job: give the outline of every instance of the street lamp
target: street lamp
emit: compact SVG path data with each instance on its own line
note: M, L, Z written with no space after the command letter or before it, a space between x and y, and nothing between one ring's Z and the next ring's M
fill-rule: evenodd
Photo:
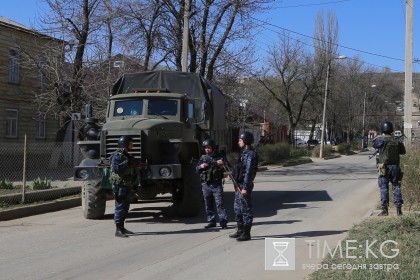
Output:
M367 90L365 90L364 94L363 111L362 128L362 145L361 149L363 150L364 148L365 126L365 122L366 108L366 104ZM372 86L371 84L371 88L375 88L377 86L373 84Z
M328 62L327 69L326 80L325 87L325 91L323 109L322 128L321 138L320 149L319 157L322 158L323 158L324 137L325 130L325 126L326 108L327 100L328 88L328 84L330 67L331 61L335 59L345 59L348 57L344 56L337 56L339 57L334 57Z

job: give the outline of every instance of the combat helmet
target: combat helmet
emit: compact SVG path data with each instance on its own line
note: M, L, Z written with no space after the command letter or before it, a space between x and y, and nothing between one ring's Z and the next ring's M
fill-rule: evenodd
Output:
M118 146L119 148L123 148L127 149L130 142L133 142L132 137L127 135L124 135L120 137L118 141Z
M381 126L381 130L383 132L381 133L390 134L394 131L392 123L388 121L384 121Z
M216 145L215 141L209 138L207 139L205 139L202 143L202 147L205 148L207 146L211 146L213 150L216 150L217 149L217 145Z
M243 140L244 144L249 145L253 144L254 140L254 137L252 133L247 131L241 133L239 138Z

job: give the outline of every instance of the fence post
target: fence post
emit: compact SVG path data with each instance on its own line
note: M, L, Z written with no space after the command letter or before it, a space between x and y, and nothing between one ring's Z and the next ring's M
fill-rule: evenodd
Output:
M24 140L24 147L23 164L23 178L22 195L22 199L21 203L23 204L25 203L25 199L26 181L26 163L27 145L27 136L25 133Z

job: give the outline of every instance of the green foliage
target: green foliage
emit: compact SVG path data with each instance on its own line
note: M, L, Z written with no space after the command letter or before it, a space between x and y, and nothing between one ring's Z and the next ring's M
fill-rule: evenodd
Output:
M52 188L51 181L46 179L46 178L43 180L38 177L38 178L33 181L32 185L32 189L35 190L41 190L50 189Z
M333 258L329 255L321 262L329 269L320 269L310 275L309 279L313 280L330 279L345 280L352 279L356 280L361 279L420 279L420 272L416 260L420 253L420 241L418 231L420 224L420 214L410 214L402 216L381 218L377 217L367 219L350 230L347 240L356 240L359 242L368 242L373 245L369 247L370 251L375 253L377 257L366 257L366 246L355 246L351 256L360 256L357 258L341 258L338 252ZM384 257L394 254L394 247L389 245L392 243L385 243L388 246L383 246L383 255L379 246L386 242L391 240L395 242L399 253L394 258ZM379 264L388 264L399 267L397 269L370 269L368 268ZM341 264L346 263L349 267L342 269L332 269L333 265ZM358 265L361 266L365 265L367 269L350 269ZM343 257L346 253L346 250L345 245L342 248ZM345 244L344 240L340 244Z
M333 153L333 149L331 145L324 145L323 148L323 157L330 155ZM312 156L315 157L319 157L320 153L321 145L316 145L312 151Z
M290 158L291 151L291 147L289 144L285 143L278 143L276 144L268 144L257 148L257 152L258 152L260 158L260 162L264 164L272 164L282 162Z
M405 206L409 206L408 207L410 211L412 207L417 211L420 207L420 172L419 168L420 164L420 146L415 146L408 150L406 155L401 156L401 168L404 173L402 184L402 188Z
M344 155L348 155L350 154L351 146L351 145L346 143L342 143L337 146L337 152L340 154Z
M3 179L1 180L0 181L0 189L4 189L7 190L5 189L9 190L14 188L13 185L14 184L7 179Z

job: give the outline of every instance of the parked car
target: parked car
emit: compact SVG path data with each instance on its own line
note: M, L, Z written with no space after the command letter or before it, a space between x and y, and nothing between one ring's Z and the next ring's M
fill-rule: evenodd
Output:
M296 138L295 140L295 144L298 146L303 145L305 145L305 141L300 138Z
M326 143L328 145L336 145L335 141L333 140L327 140Z
M312 149L317 145L319 145L319 141L315 139L311 139L307 141L306 146L308 149Z

